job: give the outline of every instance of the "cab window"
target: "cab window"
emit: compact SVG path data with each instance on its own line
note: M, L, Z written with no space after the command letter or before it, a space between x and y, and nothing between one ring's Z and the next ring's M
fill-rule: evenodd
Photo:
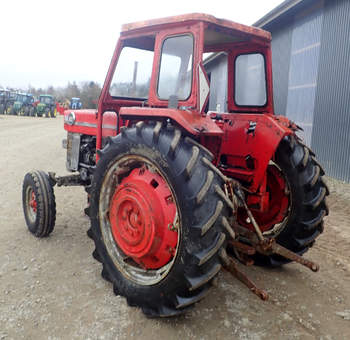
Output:
M111 84L109 91L110 95L113 97L129 99L141 99L143 100L148 98L152 69L154 51L133 47L124 47L121 52Z
M191 93L193 58L193 35L183 35L181 36L176 36L165 39L162 46L160 66L157 91L158 93L158 97L163 100L168 100L171 96L175 96L179 100L187 100Z
M263 55L259 53L253 53L249 54L242 54L236 57L235 62L235 94L234 92L235 104L238 106L265 106L267 101L266 82L265 60Z

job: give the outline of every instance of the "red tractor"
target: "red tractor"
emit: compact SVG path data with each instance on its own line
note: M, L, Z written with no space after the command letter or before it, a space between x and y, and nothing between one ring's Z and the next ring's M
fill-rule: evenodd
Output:
M202 14L191 14L124 25L114 53L98 103L98 110L65 110L64 125L67 135L64 145L67 149L67 169L75 174L59 177L51 172L34 171L25 175L23 186L23 203L25 219L30 232L39 237L46 237L53 231L56 211L53 186L83 185L89 201L85 211L92 221L88 234L95 243L94 258L102 263L102 276L113 284L114 292L125 297L129 305L140 307L147 316L153 317L177 315L187 310L206 295L222 266L232 273L262 299L267 299L267 293L260 289L239 270L238 262L278 267L294 260L314 271L318 271L318 265L302 257L323 230L323 219L328 213L325 199L329 192L322 178L324 173L314 154L296 134L299 127L285 117L274 115L272 90L271 37L269 32ZM208 61L219 56L225 56L224 73L219 77L208 71ZM224 99L219 106L219 97Z

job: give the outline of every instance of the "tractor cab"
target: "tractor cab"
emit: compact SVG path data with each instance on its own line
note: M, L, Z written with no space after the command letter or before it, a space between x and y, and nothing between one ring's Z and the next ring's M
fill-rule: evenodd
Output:
M106 79L99 101L97 125L97 149L103 148L105 136L117 134L122 121L137 122L140 116L150 116L154 119L168 119L180 126L189 134L206 139L206 146L215 156L215 162L225 174L239 178L252 185L252 190L257 190L262 180L264 170L274 152L275 146L265 152L262 159L260 151L253 144L244 148L232 155L232 144L235 140L243 138L246 126L252 123L251 130L254 135L257 120L277 119L267 116L273 113L271 50L270 46L271 38L270 32L202 14L187 15L124 25ZM117 131L112 131L105 127L111 126L111 114L118 121ZM274 135L274 145L279 142L281 137L287 131L278 131ZM224 134L229 134L232 138L222 138ZM258 117L263 113L268 114L263 117ZM274 123L264 122L264 125Z
M52 95L40 95L39 98L39 102L46 105L52 105L54 103L54 99Z
M33 103L34 102L34 98L33 95L25 93L18 93L16 96L16 98L15 103L19 103L21 105L28 105Z
M190 134L197 135L199 131L208 136L221 136L223 132L218 113L264 113L273 114L271 54L270 44L271 34L258 28L250 27L204 14L189 14L180 16L123 25L121 34L99 99L98 112L74 112L74 121L80 122L88 120L90 124L96 124L97 150L104 146L104 137L118 134L122 121L136 121L140 115L150 115L164 119L168 118L180 125ZM65 128L73 133L77 129L66 124ZM212 137L211 144L216 145L221 142ZM231 120L233 116L225 116L225 120ZM67 111L66 122L69 122ZM217 152L208 145L211 150Z
M10 114L12 110L13 105L15 101L17 93L14 91L9 90L5 89L0 91L0 114Z
M70 103L70 109L77 110L75 109L80 109L82 108L82 104L80 98L76 97L72 97Z
M272 100L270 34L260 29L249 27L224 20L220 20L208 15L192 14L170 18L166 21L152 20L146 23L136 23L123 26L121 35L103 91L103 106L113 107L118 112L120 107L132 106L171 107L177 109L185 108L191 110L194 115L208 111L231 112L262 112L273 113Z
M3 114L5 109L6 95L6 94L5 90L1 89L0 90L0 114Z
M35 114L38 116L51 117L56 117L56 106L55 101L53 96L48 94L44 94L46 95L40 95L39 97L39 101L36 106L36 110Z
M32 94L26 94L24 101L24 103L28 105L32 105L34 102L34 98Z
M13 114L19 114L20 111L22 107L25 103L26 99L26 94L24 93L17 93L15 100L13 104L12 111Z
M14 101L13 108L13 113L19 115L23 115L27 116L29 115L33 115L34 111L34 105L33 107L34 99L34 98L32 94L22 93L17 93L15 103Z

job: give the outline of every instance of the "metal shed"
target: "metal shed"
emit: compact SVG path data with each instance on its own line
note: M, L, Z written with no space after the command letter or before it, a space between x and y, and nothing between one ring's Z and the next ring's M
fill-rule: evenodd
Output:
M350 0L287 0L259 20L255 25L271 32L272 36L272 52L274 87L274 104L276 113L285 115L294 121L304 129L303 136L305 140L315 151L327 174L338 179L350 182L350 48Z

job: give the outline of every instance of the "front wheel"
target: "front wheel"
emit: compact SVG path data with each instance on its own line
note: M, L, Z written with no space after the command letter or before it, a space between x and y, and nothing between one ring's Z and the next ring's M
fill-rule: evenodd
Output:
M56 217L56 206L54 192L48 176L42 171L33 171L26 174L24 178L22 192L22 201L25 220L29 231L35 236L39 238L46 237L53 231Z
M163 127L159 121L155 126L138 123L137 127L124 130L121 134L111 139L101 152L99 161L92 181L90 214L91 224L88 234L94 240L96 248L92 255L103 264L102 276L113 283L115 293L126 297L129 305L140 307L148 317L171 316L182 313L205 296L211 286L211 282L221 268L219 252L226 243L226 235L221 224L228 213L225 201L221 197L221 178L211 169L208 151L190 139L182 137L180 130Z
M44 115L45 118L50 118L51 117L51 113L49 108L46 108L44 112L45 112Z

